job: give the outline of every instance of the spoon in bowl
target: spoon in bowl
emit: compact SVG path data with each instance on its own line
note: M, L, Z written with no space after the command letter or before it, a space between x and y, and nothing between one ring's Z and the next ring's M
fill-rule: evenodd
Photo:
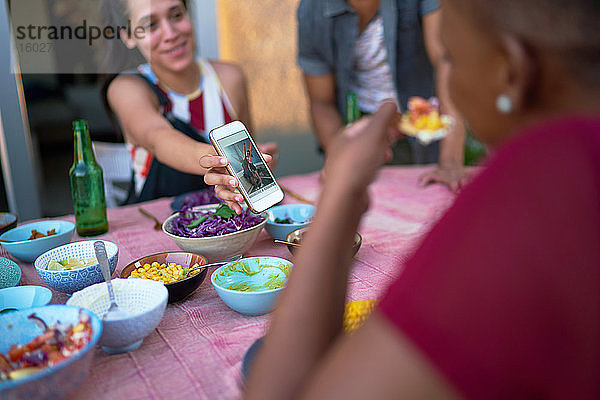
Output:
M199 269L211 267L216 266L220 266L228 263L237 261L241 259L242 258L242 254L238 254L231 257L221 261L207 264L199 265L197 265L191 268L187 271L187 273L184 278L185 278L189 277L191 272L196 270Z
M274 242L277 243L289 245L296 247L301 247L301 245L297 243L286 241L275 239Z
M108 291L109 293L110 305L108 309L101 318L102 320L109 319L121 319L131 314L124 310L118 308L115 297L111 281L111 275L108 263L108 260L105 246L103 241L95 241L94 246L95 254L101 268L102 273L107 285Z

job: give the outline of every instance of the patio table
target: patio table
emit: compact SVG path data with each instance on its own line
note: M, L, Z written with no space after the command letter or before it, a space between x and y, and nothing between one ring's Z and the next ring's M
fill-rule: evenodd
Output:
M119 355L109 355L97 347L90 373L82 385L70 395L69 399L227 399L238 398L242 389L241 366L244 354L250 345L265 333L269 320L269 315L254 317L242 315L230 309L220 300L210 282L211 269L203 283L191 296L177 303L169 304L157 329L145 338L140 348L132 352ZM400 272L403 264L422 236L452 202L454 197L445 187L434 185L424 188L417 186L417 177L432 166L390 166L382 169L370 189L371 205L358 230L363 239L361 248L354 258L354 264L349 281L348 300L356 300L377 298ZM154 223L136 210L140 206L163 221L171 214L170 203L173 198L164 198L144 203L108 209L109 232L97 237L116 243L119 247L118 265L114 276L119 276L121 271L128 263L145 255L163 251L179 250L175 243L162 232L153 230ZM317 200L320 187L317 173L280 178L280 184L309 199ZM255 244L244 256L269 255L294 260L286 246L273 243L272 238L263 230ZM21 285L30 284L45 286L31 264L16 260L23 270ZM52 303L64 304L68 298L66 294L53 291ZM285 203L299 202L286 195ZM70 215L58 219L74 221L74 217ZM75 235L73 241L90 240ZM11 258L2 248L0 256Z

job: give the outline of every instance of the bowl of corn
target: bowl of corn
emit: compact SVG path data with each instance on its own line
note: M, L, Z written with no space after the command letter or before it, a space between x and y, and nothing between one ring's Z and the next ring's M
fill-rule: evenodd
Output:
M184 299L195 291L205 279L207 272L207 268L201 268L191 271L189 270L195 266L199 266L207 264L207 259L203 255L180 251L172 251L158 253L146 256L132 262L125 267L120 274L121 278L136 278L149 279L163 283L166 287L168 291L168 302L171 303Z

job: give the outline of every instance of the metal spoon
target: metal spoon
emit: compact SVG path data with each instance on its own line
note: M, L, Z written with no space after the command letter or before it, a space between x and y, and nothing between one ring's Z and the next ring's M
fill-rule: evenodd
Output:
M228 263L237 261L242 258L242 254L238 254L226 259L221 261L208 264L200 265L198 265L194 267L189 269L185 277L187 278L192 271L199 269L211 267L216 266L220 266Z
M130 315L129 312L119 309L116 301L111 281L111 275L108 263L108 260L105 246L103 241L95 241L94 246L95 254L101 268L102 273L107 285L108 291L109 293L110 305L108 309L102 317L102 320L109 319L118 319Z
M162 223L154 216L142 208L140 207L138 207L139 212L145 216L151 219L155 222L153 229L158 231L162 229Z
M289 245L296 247L301 247L301 245L297 243L286 241L275 239L274 241L275 243L279 243Z

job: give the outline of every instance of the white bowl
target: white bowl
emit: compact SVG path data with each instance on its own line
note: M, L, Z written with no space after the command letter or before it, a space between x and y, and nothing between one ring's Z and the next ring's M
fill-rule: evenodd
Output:
M260 214L263 219L260 223L251 227L224 235L199 238L191 238L179 236L172 233L172 223L179 213L175 213L165 220L162 226L163 232L173 240L182 250L206 256L210 262L218 261L246 251L252 247L266 222L268 218L268 214L264 212ZM217 204L195 207L194 210L209 210L214 211L220 205Z
M74 258L85 259L96 256L93 245L96 240L89 240L70 243L48 251L38 257L35 261L34 265L41 279L49 286L58 291L70 294L93 284L105 281L98 263L90 266L77 269L63 271L46 269L50 260L60 261L69 258ZM114 273L118 259L118 246L114 243L104 240L111 274Z
M111 354L115 354L127 352L137 349L142 343L144 338L150 334L158 325L164 313L167 304L168 292L164 284L148 279L112 279L117 304L121 310L126 311L129 315L113 319L103 319L103 333L98 343L101 345L102 349ZM109 308L110 302L106 283L102 282L88 287L73 294L71 298L67 301L67 305L81 307L89 310L101 318Z

